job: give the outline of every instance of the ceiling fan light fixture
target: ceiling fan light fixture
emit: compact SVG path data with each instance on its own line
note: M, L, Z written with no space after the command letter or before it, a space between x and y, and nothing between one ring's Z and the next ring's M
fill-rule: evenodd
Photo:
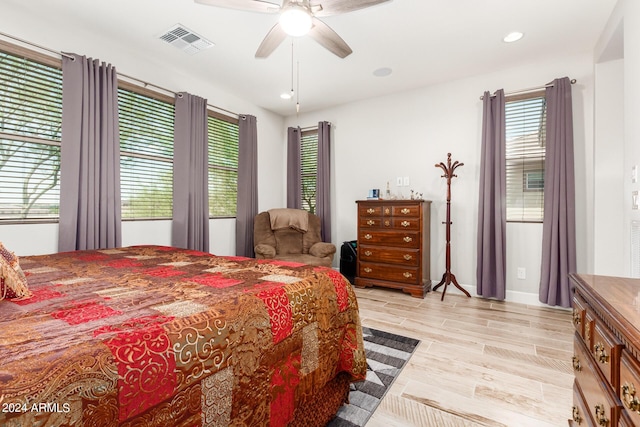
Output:
M521 32L515 31L506 35L503 39L504 42L508 43L512 43L520 40L525 35Z
M302 36L308 33L312 26L312 18L309 12L304 7L293 4L280 14L279 22L282 28L288 35L296 37Z

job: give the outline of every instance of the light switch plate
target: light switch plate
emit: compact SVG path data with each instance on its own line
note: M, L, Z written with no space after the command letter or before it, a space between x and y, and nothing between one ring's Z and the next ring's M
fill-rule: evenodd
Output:
M639 208L639 200L638 191L632 191L632 209L634 210L638 210Z
M404 186L408 186L410 185L410 181L408 176L405 176L403 179L403 184Z
M637 183L638 173L638 167L639 166L635 165L633 166L632 167L631 178L631 182L633 183Z
M401 186L403 185L403 181L402 176L401 178L400 176L396 178L396 186Z

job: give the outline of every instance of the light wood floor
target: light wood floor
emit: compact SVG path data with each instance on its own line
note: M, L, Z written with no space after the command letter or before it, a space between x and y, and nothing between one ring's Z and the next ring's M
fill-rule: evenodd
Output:
M573 330L570 311L467 297L447 291L444 301L440 302L441 292L430 293L423 299L413 298L400 291L377 288L357 289L362 325L419 339L420 345L369 421L367 427L447 426L458 427L495 426L518 427L551 427L566 426L571 414L573 373L571 364Z

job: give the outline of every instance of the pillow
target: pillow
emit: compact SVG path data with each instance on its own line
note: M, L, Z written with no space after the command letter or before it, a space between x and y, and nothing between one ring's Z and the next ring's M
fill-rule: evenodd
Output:
M17 299L17 300L30 298L32 295L28 288L28 283L26 277L19 264L18 256L6 249L4 245L0 242L0 299Z

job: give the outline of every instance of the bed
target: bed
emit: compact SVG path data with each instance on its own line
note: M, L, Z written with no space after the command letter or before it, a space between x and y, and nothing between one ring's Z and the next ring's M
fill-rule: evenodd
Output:
M348 396L349 383L365 378L366 364L356 298L347 280L335 270L296 263L221 256L163 246L137 246L105 250L80 251L19 258L32 295L29 299L0 301L0 426L246 426L325 425Z

